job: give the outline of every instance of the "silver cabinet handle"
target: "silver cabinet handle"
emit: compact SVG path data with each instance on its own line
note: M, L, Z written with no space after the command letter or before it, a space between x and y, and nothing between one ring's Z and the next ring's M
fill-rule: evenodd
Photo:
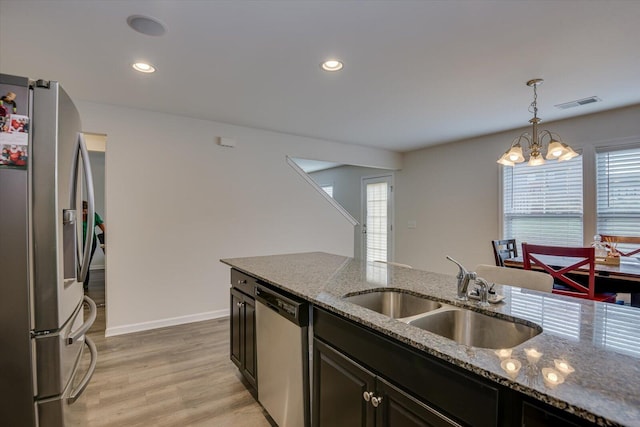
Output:
M91 328L96 318L97 312L97 308L95 303L92 299L85 295L83 299L89 306L90 309L89 316L78 330L73 332L67 339L67 344L70 345L85 335L87 331Z
M244 306L244 302L237 302L237 307L242 307Z
M373 392L371 392L365 391L363 394L363 399L367 402L369 402L374 395Z
M245 279L239 279L237 283L238 283L238 285L246 284L247 282L247 280Z
M89 383L95 371L97 363L97 350L95 345L89 337L85 337L85 344L89 349L91 356L91 360L90 365L87 372L81 381L78 385L77 388L72 391L67 401L70 404L74 403L80 396L84 391Z
M383 397L378 397L372 396L371 399L371 404L376 408L380 405L383 399L381 398Z

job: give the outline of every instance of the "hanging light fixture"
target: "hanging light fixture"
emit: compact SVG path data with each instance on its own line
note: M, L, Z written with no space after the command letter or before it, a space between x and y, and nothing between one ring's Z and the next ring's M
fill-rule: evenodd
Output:
M530 106L529 111L533 113L534 117L528 121L532 124L532 134L526 132L514 139L510 147L497 161L500 164L513 167L515 163L521 163L528 159L528 164L532 166L541 165L545 163L545 159L563 161L579 156L571 147L561 141L561 139L558 135L547 130L538 131L538 124L542 121L537 116L537 87L543 83L543 79L533 79L526 82L527 86L532 87L534 94L534 99ZM543 157L543 152L545 148L546 141L546 156ZM525 144L524 149L522 145L523 140Z

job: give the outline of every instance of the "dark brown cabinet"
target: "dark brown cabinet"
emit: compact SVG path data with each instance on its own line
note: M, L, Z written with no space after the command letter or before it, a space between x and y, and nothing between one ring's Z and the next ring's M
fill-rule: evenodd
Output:
M586 425L586 423L578 420L569 420L567 415L552 414L549 409L546 409L534 404L524 401L522 407L522 427L545 427L549 426L560 427L577 427L580 425Z
M502 427L590 426L604 423L584 419L447 362L315 305L313 309L313 336L312 424L316 427L445 427L453 426ZM257 379L255 293L258 282L256 278L233 269L231 273L230 310L231 335L230 358L239 369L250 392L257 398Z
M465 372L386 337L334 314L314 307L313 318L315 345L328 354L327 347L367 370L375 376L375 387L369 390L377 397L382 399L382 414L376 418L376 426L434 426L471 425L479 427L511 426L512 414L507 413L511 405L498 406L499 395L506 391L479 377ZM330 380L338 375L336 371L333 376L323 375L321 361L329 357L325 354L318 354L314 347L314 399L312 407L320 411L329 410L327 405L315 400L322 396ZM325 414L314 414L315 420L321 420ZM354 423L354 427L371 425ZM507 421L500 424L500 418ZM340 388L347 388L344 383Z
M314 380L313 385L313 425L319 427L374 427L375 407L363 398L363 394L375 389L375 375L350 359L318 340L314 340L313 347Z
M376 426L380 427L384 426L395 427L440 427L461 426L422 401L418 400L381 378L377 378L377 383L376 390L383 399L382 403L383 411L378 416Z
M242 274L232 269L232 287L230 291L230 359L238 368L248 384L250 391L255 394L257 391L257 371L256 348L255 332L256 328L255 319L255 289L246 284L254 279L247 276L242 278ZM248 294L241 291L241 290L254 293ZM244 286L236 286L239 284Z
M440 413L362 366L342 353L318 340L314 340L314 388L313 393L314 425L322 427L446 427L461 426Z

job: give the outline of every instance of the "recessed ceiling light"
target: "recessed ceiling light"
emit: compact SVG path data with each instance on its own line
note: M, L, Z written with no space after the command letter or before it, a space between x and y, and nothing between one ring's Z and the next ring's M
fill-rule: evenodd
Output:
M166 31L165 25L155 18L147 16L139 15L132 15L127 18L127 22L130 27L136 31L143 34L151 36L162 36Z
M152 65L148 63L142 62L137 62L132 65L132 66L135 70L144 73L152 73L156 71L156 68Z
M342 62L338 60L332 59L333 60L328 60L324 62L321 64L321 68L326 71L338 71L342 69L343 68L343 64Z

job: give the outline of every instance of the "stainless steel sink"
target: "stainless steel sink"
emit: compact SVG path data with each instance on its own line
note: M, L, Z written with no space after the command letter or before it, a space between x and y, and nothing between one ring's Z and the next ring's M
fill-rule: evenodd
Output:
M510 348L518 345L537 335L543 331L540 327L532 327L518 322L501 319L465 309L451 308L411 320L409 324L450 339L462 344L483 348L495 349Z
M401 318L405 318L432 311L442 307L441 303L407 293L391 290L382 290L356 295L344 297L343 300L377 312L396 319Z
M542 328L536 325L530 326L521 321L504 319L487 315L471 310L437 302L423 297L396 290L379 290L356 295L346 296L343 300L374 311L465 345L482 348L495 349L510 348L518 345L534 337L542 332Z

